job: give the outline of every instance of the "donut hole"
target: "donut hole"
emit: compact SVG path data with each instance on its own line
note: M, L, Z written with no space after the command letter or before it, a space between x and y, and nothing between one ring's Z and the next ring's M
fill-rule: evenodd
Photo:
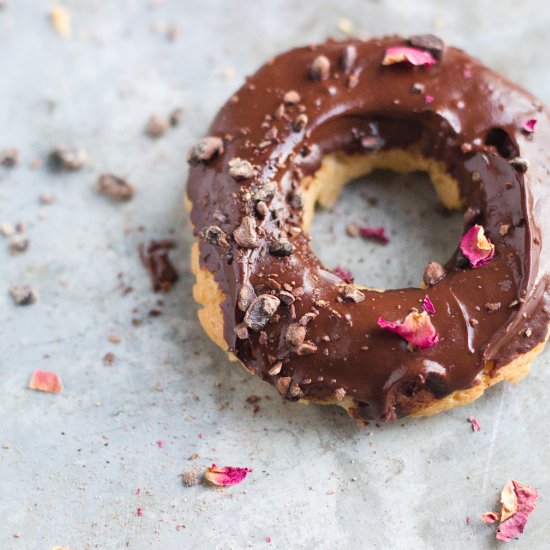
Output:
M311 247L322 263L331 269L339 267L352 273L357 285L380 289L411 287L420 285L424 268L429 261L437 261L444 264L456 249L463 229L463 216L459 210L449 210L442 205L442 196L447 200L446 206L455 208L461 206L453 190L438 184L438 194L434 189L434 183L425 172L400 173L386 169L376 169L367 175L352 179L349 183L329 192L322 180L335 173L324 169L333 162L325 159L322 167L309 185L324 189L325 194L317 195L316 202L320 203L309 229L312 237ZM377 240L348 236L347 228L352 222L362 227L376 228L383 227L389 240L386 245ZM310 186L304 193L306 200L311 202L314 189Z
M506 131L501 128L495 127L488 131L484 140L484 144L488 147L493 147L500 156L506 159L514 158L520 154L517 147Z

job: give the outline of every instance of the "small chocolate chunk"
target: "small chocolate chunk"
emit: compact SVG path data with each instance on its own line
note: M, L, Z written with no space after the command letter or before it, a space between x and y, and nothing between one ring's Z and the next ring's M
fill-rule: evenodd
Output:
M341 293L344 300L351 302L357 303L362 302L365 298L365 294L353 286L351 285L343 285L341 288Z
M115 360L115 354L112 352L108 352L104 355L103 359L103 363L107 366L111 366L114 364Z
M418 83L414 83L411 87L411 92L415 94L420 94L424 93L425 89L425 85L417 82Z
M295 302L295 298L293 294L292 293L285 290L281 290L278 295L281 301L282 302L286 305L290 305L294 303Z
M293 350L297 355L302 356L314 354L317 350L318 349L316 345L309 341L298 344Z
M443 53L445 45L443 41L438 37L432 34L425 34L419 35L411 36L408 40L409 45L413 47L429 51L436 59L440 59Z
M26 251L29 247L30 241L25 235L19 234L14 237L9 244L9 248L11 255L15 255L14 256Z
M298 384L293 384L290 388L289 392L288 392L291 397L296 398L303 396L303 392Z
M514 167L517 171L523 173L527 172L527 171L529 167L529 162L527 159L520 157L514 157L508 161L510 165Z
M169 120L170 126L175 127L179 126L181 122L183 115L183 109L179 108L176 108L171 112L169 116Z
M335 397L338 402L343 400L346 394L346 392L344 388L337 388L335 391Z
M252 249L258 247L258 239L256 229L256 219L252 216L245 216L242 220L240 225L233 231L233 237L237 244L243 248Z
M292 380L291 377L282 377L276 380L276 387L279 392L282 396L287 394Z
M248 309L253 301L257 297L252 287L246 285L242 285L239 290L237 300L237 305L240 310L244 312Z
M19 162L19 153L17 149L13 148L9 148L0 152L0 165L9 168L15 167Z
M269 214L269 208L265 202L261 201L260 201L256 204L255 209L258 215L262 218L266 218Z
M426 267L424 271L423 278L423 282L428 286L432 286L436 284L446 277L446 272L443 266L439 263L434 261L429 263Z
M344 50L342 55L341 62L342 69L346 73L350 72L357 58L357 48L353 45L347 45Z
M233 329L238 339L243 340L249 339L249 335L248 328L245 323L239 323Z
M286 92L283 98L283 102L288 105L293 105L297 104L301 101L301 97L299 93L298 92L294 90L289 90L291 91Z
M313 320L318 316L318 313L310 312L309 312L305 314L299 319L299 323L305 326L306 325Z
M262 186L257 188L253 193L253 200L256 202L260 202L260 201L268 203L272 200L278 188L277 183L272 181L269 181Z
M327 57L323 55L318 55L310 66L309 73L311 80L320 81L325 80L329 78L331 65L330 61Z
M489 313L493 313L497 311L501 308L501 302L488 302L485 304L485 308L488 312Z
M255 175L255 171L253 165L247 161L237 157L228 162L229 168L229 175L238 180L247 179L251 178Z
M154 138L160 138L165 134L169 127L169 122L166 118L156 114L153 114L148 120L145 128L145 132L149 137Z
M303 130L306 126L308 122L308 118L306 114L302 113L296 117L293 123L293 129L295 132L299 132Z
M55 169L68 170L75 171L81 169L86 163L88 159L87 153L84 149L74 146L70 147L61 147L56 149L50 154L49 161L51 167Z
M142 243L139 248L140 256L142 263L149 273L153 290L155 292L159 291L166 292L170 291L179 278L178 274L171 262L169 258L169 251L175 247L174 241L169 240L151 241L146 249Z
M218 137L205 137L193 145L188 154L188 163L192 165L198 164L202 162L207 162L216 156L224 153L224 147L223 140Z
M211 226L206 229L205 230L203 235L205 240L211 244L218 245L224 247L228 247L229 243L228 242L226 233L218 226Z
M293 323L288 326L285 336L285 341L289 343L294 346L298 346L300 344L304 342L306 335L306 327L298 323Z
M294 253L296 247L286 239L280 238L281 239L271 240L269 244L269 251L272 255L281 257L288 256Z
M10 287L9 291L16 306L17 305L28 305L33 304L37 301L38 297L38 293L35 288L28 284L24 283L15 284Z
M502 223L499 227L499 234L502 236L506 236L508 233L511 225Z
M262 294L253 300L244 317L244 323L252 330L257 332L264 328L276 311L280 304L280 299L269 294Z
M470 318L469 321L470 326L473 327L477 326L479 323L479 321L478 320L474 318Z
M116 200L123 201L131 200L135 193L135 187L125 179L110 173L104 173L99 176L97 184L100 192Z

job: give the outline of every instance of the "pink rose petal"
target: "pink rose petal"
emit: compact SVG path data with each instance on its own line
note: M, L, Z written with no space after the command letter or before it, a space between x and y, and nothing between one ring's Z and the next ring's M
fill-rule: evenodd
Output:
M429 104L433 103L434 99L434 96L429 95L425 95L424 100L425 104Z
M424 311L420 313L414 309L411 313L409 313L403 322L394 322L385 320L383 317L379 317L377 323L379 327L399 335L412 345L422 349L431 348L437 344L439 337L437 332L431 321L429 315Z
M530 119L528 120L523 122L522 125L522 129L527 133L533 133L535 130L535 128L537 121L536 119Z
M494 256L495 246L489 241L485 235L484 228L479 225L474 225L462 238L460 242L460 248L463 254L469 261L472 268L477 268L488 264Z
M536 501L539 495L537 491L514 480L509 480L504 487L501 493L501 513L490 512L483 514L481 519L486 523L492 523L498 520L500 523L495 537L500 540L508 541L522 534L525 528L529 515L533 512L536 507Z
M156 444L159 448L163 448L163 444L164 445L162 440L158 440L155 442Z
M467 525L470 525L471 523L471 518L470 516L466 516L466 521Z
M390 65L405 62L415 66L424 65L426 68L437 63L436 59L432 56L429 52L415 48L402 46L388 48L385 52L385 55L381 65Z
M340 266L336 266L334 269L335 274L337 275L343 280L347 283L353 283L354 279L354 277L351 273L351 272Z
M426 295L423 300L422 305L423 309L429 314L435 314L436 310L435 307L432 302L428 295Z
M63 388L61 380L57 373L49 371L42 371L36 368L30 379L28 387L33 390L35 390L52 393L60 393Z
M493 512L486 512L481 516L481 520L485 523L490 524L494 523L495 521L499 521L500 517L499 513Z
M143 514L142 508L137 508L137 516L142 518Z
M359 228L359 235L364 238L375 239L379 241L383 244L387 244L389 241L389 239L385 233L384 227L373 227L363 226Z
M478 433L481 429L480 426L475 417L472 416L468 418L468 420L471 424L472 426L472 431L478 431Z
M210 484L218 486L232 486L241 483L252 469L246 468L226 466L224 467L220 467L213 463L212 466L207 469L204 475L205 478Z

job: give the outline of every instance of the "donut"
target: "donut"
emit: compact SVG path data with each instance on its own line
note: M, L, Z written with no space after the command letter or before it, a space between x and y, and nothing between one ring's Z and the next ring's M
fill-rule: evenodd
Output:
M550 120L548 111L532 95L458 49L448 46L432 34L404 38L394 36L366 41L351 39L298 48L269 60L222 108L205 136L190 148L187 202L195 238L191 253L200 322L211 339L252 373L271 383L287 400L340 405L359 423L431 414L472 401L497 382L521 380L547 340L550 319L549 286L550 260ZM464 230L456 239L456 251L444 265L432 260L418 276L419 287L381 290L354 285L321 262L311 250L308 230L316 205L332 206L346 182L380 168L406 173L419 170L427 172L444 207L464 210Z

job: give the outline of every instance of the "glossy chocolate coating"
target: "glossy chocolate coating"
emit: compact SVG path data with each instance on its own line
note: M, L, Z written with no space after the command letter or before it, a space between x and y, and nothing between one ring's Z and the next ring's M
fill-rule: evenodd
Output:
M289 398L329 400L344 393L355 400L354 416L360 419L390 419L406 415L419 390L426 390L437 399L473 385L477 376L491 360L495 371L545 340L549 324L550 210L550 118L536 98L457 49L447 46L436 64L428 68L403 63L387 66L381 64L386 48L408 44L402 37L390 37L371 41L349 40L296 49L276 57L259 70L219 112L208 133L224 139L224 152L190 167L188 195L192 203L191 220L200 242L200 266L212 272L226 298L222 306L225 338L229 347L245 365L270 382ZM458 249L446 264L447 276L427 291L436 309L432 319L441 339L431 349L410 351L402 338L377 327L377 319L402 320L413 307L420 308L427 289L409 288L380 292L365 290L366 299L359 303L341 301L341 280L310 251L307 233L297 231L301 221L299 182L302 176L316 172L323 155L337 151L369 153L370 149L406 148L415 145L423 155L444 161L449 174L458 181L466 212L464 233L474 224L482 225L496 249L495 258L483 268L472 269ZM279 294L286 286L297 298L291 306L282 303L262 332L249 331L248 339L237 339L233 328L243 321L244 313L236 304L241 285L250 285L257 294ZM310 311L319 314L307 324L306 339L318 348L312 353L300 356L284 336L289 326ZM231 236L246 215L256 216L259 247L240 248ZM264 219L255 210L255 192L273 180L278 187ZM228 162L235 158L246 159L258 169L254 178L238 180L230 176ZM286 238L296 247L292 254L282 257L268 252L271 239ZM309 68L320 54L331 62L327 79L313 79ZM218 226L228 235L223 247L202 237L209 226ZM508 163L515 156L529 160L527 173ZM285 94L291 90L299 93L299 102L281 107ZM536 132L530 134L522 129L522 122L537 118ZM485 303L500 302L498 311L487 311ZM280 360L283 364L278 375L267 374ZM505 236L498 231L502 223L510 226Z

